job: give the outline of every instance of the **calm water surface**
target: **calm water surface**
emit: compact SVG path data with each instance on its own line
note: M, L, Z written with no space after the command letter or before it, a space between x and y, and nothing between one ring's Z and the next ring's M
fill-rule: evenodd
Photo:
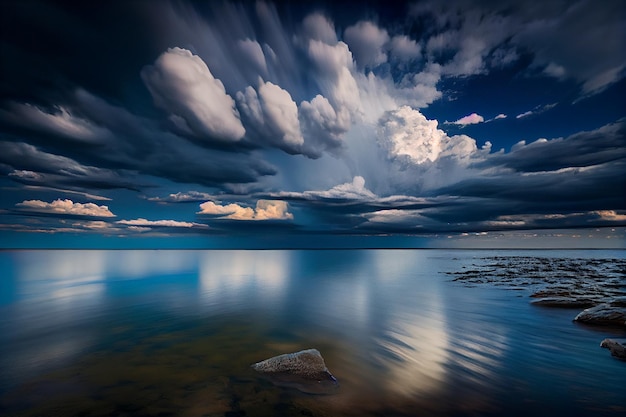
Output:
M387 250L292 251L0 251L0 415L33 416L409 416L413 415L472 416L520 415L615 416L626 414L626 365L598 346L604 337L626 337L624 329L592 328L572 323L577 310L540 308L529 304L531 288L503 288L492 285L468 287L449 276L491 256L533 256L565 258L625 259L625 251L495 251ZM341 385L334 395L308 395L292 389L277 387L253 372L249 365L270 356L316 347Z

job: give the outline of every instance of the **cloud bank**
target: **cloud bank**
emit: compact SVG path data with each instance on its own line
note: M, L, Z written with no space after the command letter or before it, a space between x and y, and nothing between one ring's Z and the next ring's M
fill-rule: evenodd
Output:
M601 8L589 1L535 3L515 2L419 1L380 6L368 3L361 12L339 13L334 3L194 2L139 4L111 3L109 13L40 3L6 5L7 27L0 35L7 52L6 75L0 82L0 184L7 193L0 207L7 229L123 233L128 230L191 233L258 230L348 234L465 232L542 227L589 227L618 226L624 224L625 113L609 99L620 96L626 73L626 53L620 42L626 26L621 2L606 1ZM68 17L63 31L44 11ZM54 48L45 48L33 40L49 37ZM66 216L98 217L69 223ZM73 200L107 201L107 206ZM112 220L115 213L134 220ZM119 23L130 30L121 34Z
M71 200L67 199L64 200L58 199L51 202L50 203L38 200L26 200L15 205L22 210L41 213L45 213L67 215L85 216L100 217L116 217L109 209L108 206L103 205L99 206L93 203L75 203Z
M258 200L255 207L244 207L235 203L224 205L217 204L211 201L200 204L200 211L196 214L217 216L219 218L224 219L248 221L251 220L259 221L268 220L290 220L294 218L292 214L288 210L288 203L278 200Z

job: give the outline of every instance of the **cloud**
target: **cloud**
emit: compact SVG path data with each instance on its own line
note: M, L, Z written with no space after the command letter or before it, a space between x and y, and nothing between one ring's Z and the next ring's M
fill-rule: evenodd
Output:
M448 137L442 130L438 129L438 122L434 120L428 120L422 113L407 106L403 106L397 110L388 113L379 121L378 136L380 142L391 158L406 157L413 163L420 164L428 162L433 162L442 157L451 157L458 160L468 158L477 150L475 141L467 136L463 135Z
M109 209L107 205L99 206L93 203L75 203L71 200L67 199L64 200L58 199L50 203L39 200L27 200L16 204L16 207L31 212L55 214L98 217L116 217Z
M300 153L304 143L304 139L301 134L298 113L298 109L289 92L270 82L261 82L258 88L258 92L251 87L247 87L244 92L238 92L236 97L240 107L247 118L266 143L272 144L289 153Z
M537 106L531 110L522 113L517 115L516 118L517 119L525 118L529 116L534 115L540 114L553 108L556 107L558 103L550 103L552 104L540 105Z
M367 220L368 223L362 226L362 228L383 227L401 229L405 231L413 230L414 231L424 228L424 224L434 225L436 222L422 215L419 210L410 210L387 209L383 210L379 210L369 213L363 215Z
M116 188L137 189L137 185L132 182L133 174L122 170L114 170L82 164L68 157L43 151L37 147L25 143L15 142L0 142L0 161L13 169L8 176L13 180L25 184L47 186L54 188L62 188L66 186L76 186L106 189Z
M212 195L204 192L192 191L186 192L181 192L169 194L167 197L156 197L148 198L148 200L152 201L172 203L196 202L205 201L215 198Z
M332 45L336 44L338 40L334 26L328 18L319 13L312 13L305 17L302 23L302 31L305 37L314 40L321 41L327 44Z
M378 198L374 193L365 187L365 179L361 176L355 176L351 182L340 184L328 190L320 191L288 192L283 192L272 194L276 197L293 199L312 200L326 199L331 200L374 200Z
M379 123L379 139L391 157L405 156L415 163L420 164L428 161L433 162L438 158L440 151L440 143L446 134L441 130L437 129L438 123L436 120L428 120L421 113L406 106L388 113Z
M277 172L274 166L264 161L257 152L251 150L250 144L236 152L232 149L205 148L206 142L193 141L163 129L163 123L133 114L125 108L113 105L89 92L79 89L73 93L73 101L85 119L96 125L105 127L112 134L97 145L33 139L41 143L41 147L17 142L0 142L0 163L5 163L16 170L29 170L45 176L36 184L62 188L70 185L100 188L126 188L138 190L147 184L138 178L142 174L183 183L191 183L228 188L234 184L251 183L266 175L273 175ZM72 154L72 159L64 155Z
M11 103L9 107L9 111L0 111L0 118L20 126L37 131L55 135L74 140L92 144L100 143L110 137L111 133L105 128L98 126L83 118L76 116L67 108L63 106L58 106L50 112L45 111L35 106L29 104L15 103Z
M603 220L617 222L626 222L626 214L620 214L615 211L615 210L598 210L593 213L597 215Z
M95 230L99 231L111 229L111 224L107 222L103 221L89 221L87 222L79 222L73 223L74 228L75 227L79 227L91 230Z
M553 62L551 62L544 68L543 72L548 75L558 79L564 78L566 74L566 72L565 68Z
M520 172L543 172L580 167L592 167L615 162L626 159L626 121L622 120L590 131L582 131L565 138L548 139L539 139L530 143L521 141L514 145L510 153L500 153L491 155L479 166L501 166Z
M547 11L542 7L537 10L544 13L540 16L533 16L531 10L524 10L532 15L532 20L525 22L513 37L511 41L533 52L533 62L536 67L544 67L544 73L559 78L568 77L580 83L582 92L585 95L598 93L611 84L624 77L626 65L626 53L622 43L623 34L626 29L626 21L623 17L623 5L616 1L609 1L601 7L591 1L581 1Z
M445 122L448 123L462 125L476 124L484 122L484 120L483 116L477 114L477 113L473 113L471 114L463 117L453 122Z
M241 122L233 99L226 92L224 86L220 80L215 78L203 60L186 49L176 47L169 49L158 57L154 64L144 67L141 72L141 77L149 90L157 106L171 113L174 123L183 130L191 131L198 137L209 140L238 141L244 136L245 130Z
M603 91L609 85L616 82L622 78L624 73L626 73L626 65L622 65L607 69L600 73L595 75L591 78L584 81L582 85L582 90L589 95Z
M354 119L361 113L359 89L353 74L354 68L351 53L347 45L343 42L331 45L315 40L309 40L306 51L308 57L313 65L314 72L313 77L316 82L321 94L330 102L337 115L337 124L347 130Z
M274 134L281 139L281 142L293 147L300 146L305 142L300 132L300 127L298 117L298 111L296 103L293 101L289 92L270 82L260 85L258 91L260 103L264 113L267 125Z
M267 76L268 72L267 64L264 53L260 44L256 40L248 39L243 40L239 40L237 44L242 53L243 57L248 60L248 66L255 70L255 74L263 76Z
M412 8L412 15L417 19L429 19L433 24L431 29L433 33L426 41L426 54L430 61L439 63L442 68L442 74L452 77L463 77L486 73L491 65L499 67L504 65L504 57L510 59L513 55L500 51L501 59L489 59L492 52L498 51L498 46L503 45L511 34L510 22L491 9L481 10L479 6L470 7L462 1L442 2L431 1L417 3Z
M13 192L58 192L57 196L96 202L97 190L120 188L141 191L140 198L174 188L199 190L154 197L150 201L204 203L200 213L222 231L273 227L272 222L240 222L233 220L292 219L295 212L298 222L275 222L286 230L431 231L542 225L558 214L587 226L623 215L623 201L624 135L621 123L563 138L521 142L510 151L492 152L489 144L478 150L475 138L465 135L449 136L433 118L445 110L446 102L420 112L440 98L453 101L462 86L519 85L535 81L547 86L546 93L558 95L576 81L584 94L594 94L624 76L624 52L615 48L615 33L624 25L590 2L558 3L438 1L425 0L408 7L412 12L393 22L385 11L379 23L339 14L334 22L331 14L305 13L317 7L266 3L211 2L201 7L194 2L144 4L128 9L113 4L116 17L134 29L132 37L89 27L112 27L110 17L76 8L71 15L84 26L79 37L73 26L55 34L58 47L71 52L60 61L54 49L29 50L12 30L7 33L11 68L2 92L8 92L1 111L0 171ZM555 104L519 110L523 125L544 120L531 116L548 110ZM454 122L460 126L506 118L502 113L487 121L475 112ZM146 230L160 225L116 223L119 230ZM55 28L40 15L32 37ZM32 220L53 220L53 216L32 216L20 209L6 212ZM497 145L509 147L511 138L499 131ZM495 78L456 80L495 71ZM579 121L566 128L553 125L553 132L573 130ZM591 126L598 117L594 112L584 123ZM616 15L615 2L605 6ZM97 230L99 223L79 227ZM16 28L28 23L22 16ZM13 197L6 205L24 200ZM45 10L62 11L53 5ZM606 43L593 43L604 36Z
M322 150L328 150L332 152L341 147L343 134L347 132L349 127L344 124L339 118L334 108L326 98L318 94L310 101L303 101L300 105L300 118L304 136L305 135L307 144L311 151L315 156L319 156Z
M287 202L278 200L258 200L255 208L241 206L238 204L233 203L226 205L217 204L212 201L208 201L199 205L201 210L196 214L203 214L217 216L222 219L241 220L288 220L293 219L293 215L288 210L288 206Z
M10 177L28 181L38 181L44 178L43 175L39 174L39 173L28 170L13 170L7 175Z
M442 2L433 0L416 3L412 6L410 16L418 22L429 21L429 33L424 38L428 60L442 64L442 73L452 77L473 75L510 65L524 55L533 60L527 74L536 76L538 68L544 74L560 79L571 79L578 82L584 95L596 94L625 76L626 56L621 40L626 27L621 2L610 1L600 7L590 1L566 2L551 2L538 6L532 3L509 0L494 3L486 2L480 3L457 0Z
M370 21L361 21L345 29L344 34L344 38L354 56L356 62L359 67L374 67L387 61L387 54L382 48L389 40L389 36L386 30L380 28Z
M352 182L341 184L334 187L327 191L318 193L318 195L325 198L344 199L372 199L376 198L376 195L366 188L364 178L360 176L355 176Z
M395 35L391 40L389 44L390 54L394 57L401 60L408 60L417 59L421 57L421 46L414 40L410 38L406 35Z
M111 198L100 195L79 191L74 190L51 187L47 186L31 185L25 185L23 188L30 191L43 191L47 192L51 191L56 193L78 195L84 198L89 200L104 201L111 201ZM38 175L38 177L44 177L39 175Z
M120 220L115 222L118 224L142 228L163 227L190 228L194 227L198 227L205 228L209 226L203 224L191 222L178 221L174 220L149 220L142 218L131 220Z
M626 182L623 173L626 168L626 144L625 125L623 121L591 131L577 133L566 138L541 139L531 143L520 142L508 153L495 153L475 163L481 174L440 188L434 193L457 196L463 203L457 210L441 209L432 215L442 219L458 220L464 218L476 228L481 228L477 221L502 220L499 216L537 214L557 214L588 213L583 216L569 216L564 220L554 217L530 221L523 227L586 227L606 225L607 221L618 222L619 218L610 218L610 210L620 214L624 209L624 193ZM608 216L591 215L590 212L602 212ZM487 202L479 205L473 201ZM483 225L486 231L489 225Z

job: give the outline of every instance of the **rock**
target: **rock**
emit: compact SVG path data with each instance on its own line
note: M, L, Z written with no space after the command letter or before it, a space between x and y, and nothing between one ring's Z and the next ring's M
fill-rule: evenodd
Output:
M592 307L597 304L593 300L589 299L583 299L563 297L547 297L534 300L531 303L534 305L546 307L567 308L585 308Z
M327 368L323 359L319 351L315 349L309 349L297 352L279 355L251 365L254 370L268 377L275 385L292 387L306 393L319 394L326 394L330 393L338 387L337 381Z
M612 356L622 360L626 360L626 340L619 340L611 339L607 338L602 341L600 345L601 347L606 348L610 350Z
M592 325L605 325L626 326L626 306L625 297L620 297L610 302L602 304L591 308L586 309L575 317L574 321Z

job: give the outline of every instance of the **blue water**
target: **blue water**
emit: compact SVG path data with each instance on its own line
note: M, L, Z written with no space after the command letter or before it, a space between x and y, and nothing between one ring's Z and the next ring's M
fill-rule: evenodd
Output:
M275 251L8 251L0 252L0 414L20 416L225 415L267 416L274 415L352 416L397 415L486 416L507 415L617 416L626 414L626 365L598 346L604 337L626 337L626 329L588 327L571 322L579 310L542 308L530 305L531 288L505 288L490 284L470 286L454 281L451 273L462 271L491 256L606 259L626 259L625 251L311 250ZM316 347L341 385L334 395L314 396L275 386L251 371L249 365L267 357Z

